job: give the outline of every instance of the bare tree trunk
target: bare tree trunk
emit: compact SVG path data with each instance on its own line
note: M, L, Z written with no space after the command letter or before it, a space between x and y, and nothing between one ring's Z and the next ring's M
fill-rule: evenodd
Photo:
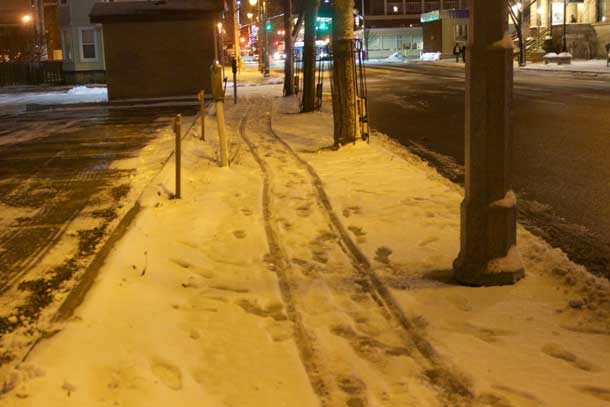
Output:
M285 46L285 54L286 54L284 70L284 88L283 92L284 96L290 96L294 94L294 72L293 49L292 20L292 0L284 0L284 28L285 34L284 38Z
M305 28L303 54L303 112L310 112L315 110L315 105L316 87L315 78L316 48L315 44L316 36L316 21L319 4L319 0L304 0L304 22Z
M333 38L333 109L334 131L334 144L338 146L355 141L357 120L356 113L356 97L354 75L354 44L352 0L335 0L334 5Z

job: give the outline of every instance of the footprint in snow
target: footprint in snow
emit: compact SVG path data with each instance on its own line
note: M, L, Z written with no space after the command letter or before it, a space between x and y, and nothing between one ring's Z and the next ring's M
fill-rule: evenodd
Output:
M548 343L541 348L542 352L554 358L560 359L566 361L574 367L588 372L593 372L600 371L600 368L570 352L560 346L560 345L552 343Z
M375 260L381 263L387 264L391 261L390 260L389 258L392 253L391 249L385 246L380 246L376 251L375 256Z
M235 238L240 239L244 239L246 236L246 232L242 230L236 230L232 232L235 237Z
M171 389L176 391L182 389L182 375L179 368L167 362L163 361L159 359L155 359L150 362L151 370L155 377L161 381L165 385Z

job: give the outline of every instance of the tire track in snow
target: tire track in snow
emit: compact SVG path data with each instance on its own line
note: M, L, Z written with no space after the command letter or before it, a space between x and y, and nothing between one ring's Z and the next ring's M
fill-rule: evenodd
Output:
M263 187L262 202L264 223L270 257L274 270L278 276L278 280L283 301L286 308L288 318L294 325L296 340L307 375L314 390L323 403L327 396L327 387L321 377L318 362L315 358L315 349L304 326L300 315L296 308L292 291L288 282L287 272L290 266L287 256L283 251L276 233L271 225L270 192L270 174L271 170L267 163L259 154L256 147L246 135L246 126L248 122L250 108L242 119L239 128L240 136L248 148L263 173Z
M278 274L281 289L291 320L295 323L297 340L305 366L313 385L324 405L344 405L353 406L409 404L418 405L471 405L473 394L459 375L450 370L419 331L405 316L385 286L372 270L369 260L352 240L333 209L320 178L312 167L272 131L269 100L256 101L258 121L252 137L246 135L247 119L242 122L240 133L264 174L263 211L271 258ZM298 202L297 217L286 216L292 204ZM311 259L307 257L305 244L308 240L312 252Z

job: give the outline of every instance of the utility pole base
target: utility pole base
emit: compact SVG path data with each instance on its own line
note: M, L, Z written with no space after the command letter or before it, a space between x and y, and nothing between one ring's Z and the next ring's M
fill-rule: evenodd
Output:
M455 261L453 266L454 270L454 277L458 283L468 286L482 287L510 285L514 284L525 276L525 272L522 265L516 270L508 266L506 270L498 269L496 264L493 264L493 261L483 265L479 264L466 263L460 256Z
M516 243L516 207L512 205L503 206L465 199L462 205L462 245L460 253L453 263L454 277L460 284L471 286L491 286L512 285L525 276L525 270Z

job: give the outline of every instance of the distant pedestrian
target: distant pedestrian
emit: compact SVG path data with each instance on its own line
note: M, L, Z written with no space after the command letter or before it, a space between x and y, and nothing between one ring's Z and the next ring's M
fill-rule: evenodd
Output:
M457 63L459 62L459 58L461 53L461 49L458 43L456 43L453 50L453 55L455 56L456 62Z
M461 49L461 52L462 60L465 64L466 60L466 45L463 45Z
M607 56L607 67L610 67L610 43L609 43L604 47L606 48Z
M571 15L570 23L577 23L577 19L576 19L575 15Z

